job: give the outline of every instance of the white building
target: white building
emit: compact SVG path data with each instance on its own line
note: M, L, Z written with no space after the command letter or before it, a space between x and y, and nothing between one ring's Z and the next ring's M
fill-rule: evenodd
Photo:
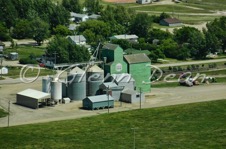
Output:
M73 21L79 23L80 22L84 22L89 19L89 16L86 14L82 14L71 12L70 15L71 16L70 21Z
M86 38L82 35L77 35L73 36L68 36L67 39L74 44L79 45L86 45Z

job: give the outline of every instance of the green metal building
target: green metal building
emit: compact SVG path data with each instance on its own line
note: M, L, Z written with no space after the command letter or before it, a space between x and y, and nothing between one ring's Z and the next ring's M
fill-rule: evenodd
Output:
M113 108L114 106L114 99L111 95L107 96L105 93L105 95L91 96L87 97L84 99L83 100L83 108L86 109L90 110L99 109L109 108Z
M150 79L151 74L151 70L149 64L150 66L151 62L147 55L143 53L138 54L124 55L125 60L128 64L128 73L132 75L136 82L136 88L138 91L140 87L142 90L142 92L150 92L151 86L151 84L146 82L150 82L149 77ZM145 82L147 83L144 83Z
M108 73L112 74L116 74L127 73L127 64L123 59L123 50L119 45L115 44L112 44L108 43L104 45L101 51L101 57L104 61L104 58L106 58L106 61L104 65L104 70L106 76Z

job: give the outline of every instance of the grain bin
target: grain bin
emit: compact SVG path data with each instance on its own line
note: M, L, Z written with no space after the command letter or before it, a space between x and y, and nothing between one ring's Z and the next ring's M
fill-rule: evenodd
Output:
M51 99L52 99L57 102L59 102L62 98L62 83L56 80L55 80L51 82Z
M48 76L44 77L42 79L42 91L46 93L50 93L51 89L51 84L50 86L52 79L52 78Z
M97 95L97 93L99 89L99 86L102 82L103 84L104 78L104 73L103 69L102 69L96 65L91 66L89 69L88 67L87 74L87 96L92 96Z
M85 98L86 96L86 76L85 71L84 71L81 69L77 67L75 68L69 73L67 78L68 82L68 91L67 89L68 97L72 100L81 100Z

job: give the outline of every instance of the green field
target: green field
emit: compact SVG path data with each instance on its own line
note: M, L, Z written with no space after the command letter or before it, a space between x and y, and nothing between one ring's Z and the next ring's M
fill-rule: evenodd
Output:
M0 108L0 118L3 117L5 117L7 114L4 110Z
M38 124L18 126L6 128L0 128L0 140L1 148L51 148L96 149L130 149L134 147L134 141L136 148L140 149L159 148L199 148L208 149L219 148L217 149L225 148L226 144L226 100L219 100L221 101L216 101L174 106L164 107L158 108L137 110L107 114L79 119Z
M17 48L13 49L10 48L5 50L4 54L9 54L11 52L17 52L19 54L19 58L26 58L30 56L30 54L34 54L34 56L38 57L43 55L44 53L45 55L45 47L41 47L25 46L18 46Z

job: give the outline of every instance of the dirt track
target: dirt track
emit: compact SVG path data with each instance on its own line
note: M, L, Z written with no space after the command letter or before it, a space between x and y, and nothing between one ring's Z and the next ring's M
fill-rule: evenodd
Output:
M104 113L107 113L107 109L103 110L88 111L86 110L80 110L82 103L81 101L68 104L57 105L54 107L50 107L42 108L35 110L27 108L14 104L16 100L15 97L16 93L25 89L30 88L41 90L41 80L31 84L22 84L24 83L9 85L0 85L0 106L7 110L8 106L8 101L11 101L10 125L17 125L34 123L54 121L59 120L72 119L89 116L96 115ZM226 99L226 84L212 84L210 85L203 85L191 87L187 87L165 88L153 88L151 93L147 94L145 102L141 104L143 108L159 107L162 106L173 105L187 103L207 101L211 100ZM139 104L130 104L122 103L122 107L119 102L115 102L115 109L110 109L110 112L115 112L128 110L135 109L139 108ZM0 119L0 127L4 127L7 126L7 117Z

